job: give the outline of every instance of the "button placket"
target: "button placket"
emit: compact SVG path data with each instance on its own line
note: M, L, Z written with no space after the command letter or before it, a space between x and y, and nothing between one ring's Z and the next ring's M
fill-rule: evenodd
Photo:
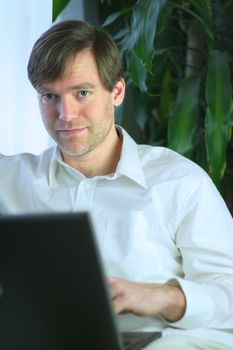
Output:
M89 179L86 179L81 181L77 189L75 201L74 206L74 210L80 211L82 210L86 210L90 211L92 209L94 192L95 186L95 182Z

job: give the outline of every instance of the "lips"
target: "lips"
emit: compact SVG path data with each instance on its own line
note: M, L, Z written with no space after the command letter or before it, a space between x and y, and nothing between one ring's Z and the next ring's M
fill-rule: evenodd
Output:
M65 136L70 136L83 133L86 129L86 127L81 127L77 128L67 129L62 129L58 130L58 133Z

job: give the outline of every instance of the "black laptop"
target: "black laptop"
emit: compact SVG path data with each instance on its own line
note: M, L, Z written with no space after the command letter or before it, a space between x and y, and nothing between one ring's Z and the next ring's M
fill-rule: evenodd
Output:
M99 253L95 239L92 222L89 214L85 212L73 214L68 213L50 214L11 215L0 217L0 350L101 350L142 349L148 343L161 336L161 332L141 333L119 333L113 311Z

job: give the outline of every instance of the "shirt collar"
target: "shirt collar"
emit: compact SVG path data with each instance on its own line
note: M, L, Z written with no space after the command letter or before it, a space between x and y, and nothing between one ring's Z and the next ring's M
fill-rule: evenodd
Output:
M143 187L147 188L146 180L142 166L141 161L138 154L138 147L136 143L123 128L117 125L117 127L116 125L118 131L122 137L123 141L122 146L121 155L116 171L115 175L119 174L122 175L126 176Z
M115 172L111 177L113 179L118 177L121 175L125 176L132 180L141 186L147 188L145 177L140 159L138 153L138 147L136 143L122 127L117 125L117 129L123 140L121 154L119 162L117 168ZM57 183L56 178L56 174L57 168L59 164L65 166L59 148L55 147L53 152L49 169L49 183L51 187L55 186Z
M50 187L54 187L57 183L56 178L56 174L58 163L62 159L58 146L54 146L52 156L49 168L49 183Z

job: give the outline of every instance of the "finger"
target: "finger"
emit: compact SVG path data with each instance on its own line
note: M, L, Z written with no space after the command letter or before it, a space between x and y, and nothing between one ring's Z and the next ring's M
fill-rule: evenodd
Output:
M116 297L116 298L112 300L113 308L116 314L120 314L130 312L129 306L127 301L126 300L123 296L120 296Z
M117 297L118 293L118 289L114 278L108 278L108 283L110 294L113 300L114 299Z
M109 285L112 298L114 299L123 293L124 293L125 288L125 284L124 281L118 278L113 277L109 277L108 279L108 283Z

